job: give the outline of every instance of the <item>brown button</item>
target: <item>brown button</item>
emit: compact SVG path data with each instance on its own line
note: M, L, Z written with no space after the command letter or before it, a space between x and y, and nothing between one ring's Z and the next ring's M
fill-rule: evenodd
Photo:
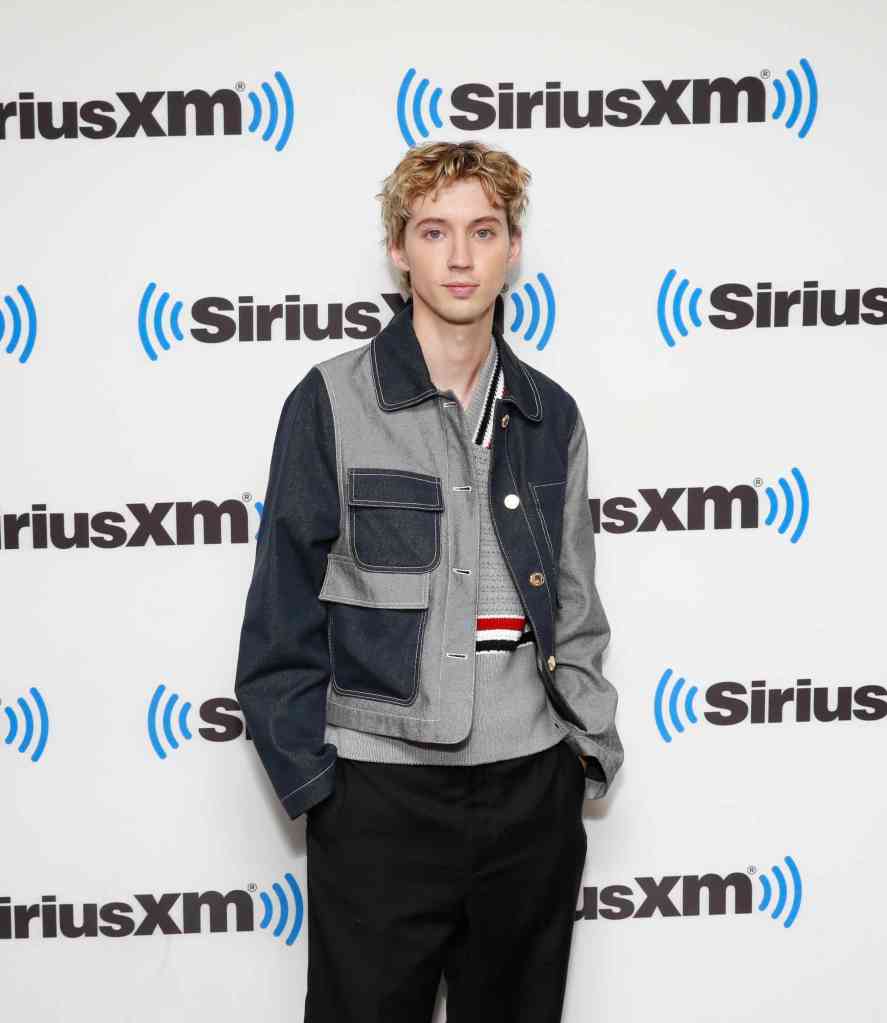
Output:
M508 424L510 419L509 414L506 413L501 417L500 422L502 428L506 428Z
M556 659L554 655L550 655L547 660L549 670L553 671L556 666Z
M535 571L529 574L529 581L532 586L537 587L542 586L545 580L542 572L538 571Z

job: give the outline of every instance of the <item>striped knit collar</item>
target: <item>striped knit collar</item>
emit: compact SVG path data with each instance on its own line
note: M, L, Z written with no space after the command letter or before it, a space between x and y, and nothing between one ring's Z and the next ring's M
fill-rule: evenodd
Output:
M491 336L489 349L484 363L480 371L470 400L465 412L466 429L470 432L473 442L481 447L489 447L492 439L492 416L496 400L504 395L504 378L495 339Z

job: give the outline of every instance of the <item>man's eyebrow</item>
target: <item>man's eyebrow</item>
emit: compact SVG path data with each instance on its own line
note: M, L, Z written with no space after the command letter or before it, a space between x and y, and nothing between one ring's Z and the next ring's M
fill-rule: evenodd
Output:
M490 221L501 224L503 220L499 216L491 214L476 218L470 222L469 226L488 221ZM425 224L446 224L449 222L442 218L432 217L426 217L416 222L415 227L418 228Z

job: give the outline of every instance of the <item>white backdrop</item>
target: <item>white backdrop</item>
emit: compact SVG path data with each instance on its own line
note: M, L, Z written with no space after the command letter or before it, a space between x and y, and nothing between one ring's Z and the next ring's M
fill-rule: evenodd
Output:
M614 634L604 669L617 687L626 763L607 799L585 804L589 847L564 1020L876 1021L886 931L880 881L887 841L882 779L885 700L880 578L885 552L871 525L887 496L880 466L886 277L882 261L885 7L757 2L729 12L683 0L667 5L479 3L310 5L159 2L131 9L88 1L73 6L40 2L4 14L0 100L7 114L0 150L4 243L0 252L0 413L4 439L0 496L0 777L5 790L0 880L0 975L6 1011L29 1021L302 1020L306 957L304 821L287 820L246 737L232 692L237 643L275 426L284 397L314 362L365 341L391 314L381 295L397 291L382 248L376 190L419 131L415 98L429 138L473 138L507 148L534 173L522 264L511 289L542 300L534 336L508 328L514 350L574 393L590 430L592 498L601 505L597 579ZM286 341L281 323L260 343L228 312L233 338L206 344L207 304L279 304L292 294L304 305L374 305L376 326L358 337ZM527 129L455 127L452 119L496 110L485 94L543 89L559 100L587 111L589 89L608 95L601 127L547 126L540 108ZM723 324L770 290L790 292L808 283L814 305L863 303L855 322L833 326L793 308L785 326ZM202 133L192 110L176 135L176 91L220 90L220 106ZM735 117L715 99L705 117L706 83L748 80ZM698 487L738 488L733 502L700 513ZM752 715L764 690L793 690L784 711ZM96 115L109 119L105 138L88 137ZM809 721L801 711L806 688L817 690Z

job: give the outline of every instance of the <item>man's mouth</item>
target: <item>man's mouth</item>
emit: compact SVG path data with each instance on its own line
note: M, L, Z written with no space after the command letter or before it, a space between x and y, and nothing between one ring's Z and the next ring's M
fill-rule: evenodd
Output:
M473 294L478 286L477 284L465 283L446 284L445 287L456 297L467 297Z

